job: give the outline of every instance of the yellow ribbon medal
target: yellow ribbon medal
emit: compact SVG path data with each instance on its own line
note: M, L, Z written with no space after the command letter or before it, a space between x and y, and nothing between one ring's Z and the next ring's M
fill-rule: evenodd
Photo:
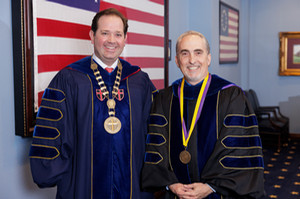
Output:
M208 73L204 80L199 93L198 96L190 127L189 131L187 131L187 130L183 116L184 90L184 85L185 79L183 78L181 83L181 87L179 84L178 91L180 106L180 114L182 126L182 135L183 145L186 149L180 153L179 157L182 163L186 164L190 162L191 158L191 157L190 153L186 150L188 143L194 129L196 123L200 117L205 98L211 81L211 75Z

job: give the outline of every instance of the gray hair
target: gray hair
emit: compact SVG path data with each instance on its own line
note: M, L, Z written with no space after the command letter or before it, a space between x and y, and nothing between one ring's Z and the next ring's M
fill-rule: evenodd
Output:
M191 30L186 32L185 32L178 37L176 44L176 54L180 53L178 52L179 50L179 44L184 37L190 35L194 35L198 36L203 39L204 39L204 40L206 44L206 48L209 55L210 53L210 47L209 43L204 35L199 32Z

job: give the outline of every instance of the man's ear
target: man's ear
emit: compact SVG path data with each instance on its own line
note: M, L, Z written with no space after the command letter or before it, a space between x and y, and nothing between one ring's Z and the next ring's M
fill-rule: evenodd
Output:
M125 36L125 44L127 41L127 33Z
M175 58L175 62L178 68L179 68L178 58L176 54Z
M208 66L210 66L211 62L211 54L209 54L208 57Z
M91 29L89 32L90 40L91 38L91 43L94 44L94 33Z

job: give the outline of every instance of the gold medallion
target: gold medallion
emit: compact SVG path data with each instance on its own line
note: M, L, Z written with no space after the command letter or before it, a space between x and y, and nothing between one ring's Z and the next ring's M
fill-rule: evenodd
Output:
M113 87L112 95L112 99L109 98L109 92L104 82L96 64L93 59L93 56L91 56L91 65L90 67L93 71L98 84L103 95L107 100L108 113L109 117L105 120L104 125L105 130L109 133L111 134L115 134L119 132L121 128L121 123L119 119L115 117L115 109L116 103L114 99L118 93L121 79L122 71L122 65L120 61L118 63L118 68L116 78Z
M191 160L191 154L187 151L185 150L181 152L179 156L180 161L184 164L188 164Z
M119 132L121 128L121 123L119 119L113 116L111 116L107 118L104 123L104 127L107 132L111 134L115 134Z

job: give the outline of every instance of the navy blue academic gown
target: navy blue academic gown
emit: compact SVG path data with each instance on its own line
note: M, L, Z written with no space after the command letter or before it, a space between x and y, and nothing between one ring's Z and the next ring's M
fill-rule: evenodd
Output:
M41 187L57 186L57 199L86 199L91 198L96 199L111 198L115 199L122 198L127 199L153 198L152 194L140 191L140 176L145 150L145 141L147 130L147 122L152 101L152 93L155 89L147 74L141 71L139 67L131 65L127 62L120 59L123 69L118 95L116 99L116 117L120 119L122 126L120 131L116 134L109 134L104 129L104 122L108 115L107 100L100 95L100 88L90 67L92 57L87 57L70 65L59 72L54 78L44 93L41 105L39 109L30 154L31 169L34 181ZM99 70L106 85L110 92L114 83L117 69L110 74L98 66Z
M233 84L213 74L212 79L206 96L201 114L188 143L186 150L191 154L191 161L187 164L182 163L179 158L180 154L185 148L182 143L182 128L179 107L179 101L177 91L178 87L181 83L181 79L173 83L171 87L166 88L157 95L154 100L150 115L149 130L146 143L146 148L145 163L142 176L143 189L155 191L165 189L166 185L177 183L187 184L200 182L209 184L216 192L208 196L207 199L223 198L230 199L237 198L241 199L262 197L264 193L263 184L263 162L261 142L258 133L257 121L254 113L242 90ZM187 123L187 128L190 128L191 119L195 108L196 102L202 83L192 86L185 83L184 88L184 119ZM165 191L164 198L174 199L175 195L169 191Z

